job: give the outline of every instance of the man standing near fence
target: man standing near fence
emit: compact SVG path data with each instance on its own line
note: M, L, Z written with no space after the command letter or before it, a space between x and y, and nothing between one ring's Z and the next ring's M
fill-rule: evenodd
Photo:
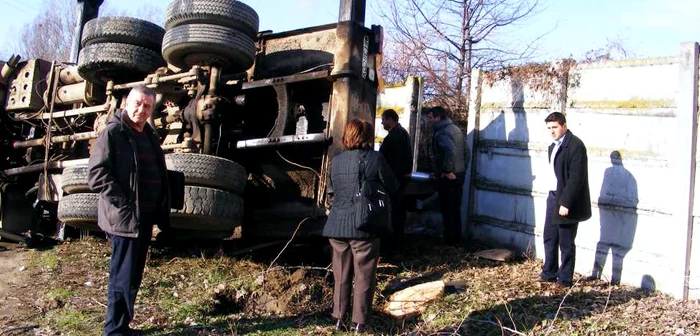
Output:
M432 146L435 163L435 173L438 180L438 191L444 228L443 234L445 243L449 245L458 245L462 239L461 220L461 206L463 186L465 180L466 166L466 140L461 130L448 117L448 113L445 108L438 106L430 109L426 112L428 121L433 127L433 137Z
M548 147L548 154L550 167L548 179L550 187L547 199L546 215L543 235L545 255L544 265L538 280L548 282L556 282L559 286L571 287L573 280L576 247L574 242L577 232L579 222L587 220L591 217L591 209L587 167L587 152L584 143L569 130L566 123L566 118L561 112L553 112L545 118L547 129L554 142ZM559 266L559 249L561 253L561 263Z
M406 176L411 173L413 160L410 137L407 131L399 122L399 118L397 112L392 109L387 109L381 114L383 128L388 131L388 135L384 139L379 150L385 158L389 166L395 175L399 183L399 190L395 193L391 195L392 217L393 236L387 242L387 246L391 252L398 252L402 245L404 238L404 226L406 219L406 211L404 199L404 193L408 180Z

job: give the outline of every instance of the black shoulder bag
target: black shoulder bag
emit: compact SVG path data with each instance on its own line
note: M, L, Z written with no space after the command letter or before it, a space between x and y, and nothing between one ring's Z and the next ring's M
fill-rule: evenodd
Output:
M358 190L353 198L355 211L355 229L383 236L390 235L393 233L391 222L391 208L389 196L380 180L366 180L365 176L365 172L367 164L367 155L370 153L363 153L360 157L359 161L358 182Z

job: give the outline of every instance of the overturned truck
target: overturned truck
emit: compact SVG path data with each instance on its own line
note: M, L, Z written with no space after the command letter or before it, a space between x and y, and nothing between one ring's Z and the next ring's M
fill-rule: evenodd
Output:
M382 46L382 30L380 26L364 27L365 0L341 0L338 23L278 33L258 30L258 14L250 7L236 0L175 0L167 7L165 27L138 19L123 17L97 17L100 1L78 0L78 17L71 64L41 59L22 60L15 55L2 65L1 77L0 143L1 225L5 234L54 231L57 223L88 230L97 230L97 196L87 187L87 160L93 142L105 125L107 118L123 105L129 89L142 84L157 92L156 109L150 122L158 132L169 169L185 173L184 206L171 212L172 224L182 237L228 238L240 226L244 235L285 236L307 217L299 232L314 233L325 220L326 184L331 158L339 151L343 127L352 118L374 119L379 78L378 61Z

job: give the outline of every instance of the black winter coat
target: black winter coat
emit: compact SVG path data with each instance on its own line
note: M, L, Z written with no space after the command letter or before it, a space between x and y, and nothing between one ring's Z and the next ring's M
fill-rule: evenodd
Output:
M584 143L569 130L565 134L564 139L554 159L554 170L557 180L556 200L558 205L566 207L569 211L569 216L563 217L558 215L558 207L553 220L553 224L564 224L585 221L591 217L591 205L588 178L588 172L587 151ZM554 147L553 143L548 150L548 157L551 157L551 153Z
M124 118L128 118L125 111L119 110L110 118L106 127L99 136L91 152L89 163L88 183L94 192L99 193L98 212L98 225L104 231L114 235L133 238L138 236L140 221L139 197L138 186L139 182L137 145L134 138L134 131ZM159 206L153 221L158 224L161 229L169 228L170 205L166 165L163 152L159 145L155 145L155 151L163 180L162 202ZM160 144L151 125L146 124L143 131L151 137L152 144Z
M323 230L323 236L333 238L366 239L378 238L377 236L354 228L355 214L352 199L359 189L359 161L361 154L367 153L367 162L364 174L366 180L380 180L388 193L395 193L398 189L398 182L381 153L371 150L361 150L357 149L343 152L333 158L331 166L331 179L329 187L329 194L332 194L332 206L327 220Z
M392 128L384 139L379 150L384 156L386 161L398 179L400 180L412 171L413 158L410 137L407 131L398 123L394 128Z

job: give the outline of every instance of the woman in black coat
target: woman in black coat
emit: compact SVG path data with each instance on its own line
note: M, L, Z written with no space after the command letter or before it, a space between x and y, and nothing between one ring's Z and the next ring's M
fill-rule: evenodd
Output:
M341 329L352 298L352 321L355 325L354 329L357 333L364 331L372 305L375 283L375 276L379 253L380 237L375 234L355 229L355 210L353 198L359 191L360 159L364 162L364 178L381 182L387 192L392 193L398 189L398 182L381 153L372 150L374 135L374 126L366 121L355 119L348 123L345 129L342 144L345 150L333 158L331 166L331 177L329 193L332 197L332 206L322 234L329 239L332 250L332 263L334 279L333 308L332 316L336 319L336 328Z

